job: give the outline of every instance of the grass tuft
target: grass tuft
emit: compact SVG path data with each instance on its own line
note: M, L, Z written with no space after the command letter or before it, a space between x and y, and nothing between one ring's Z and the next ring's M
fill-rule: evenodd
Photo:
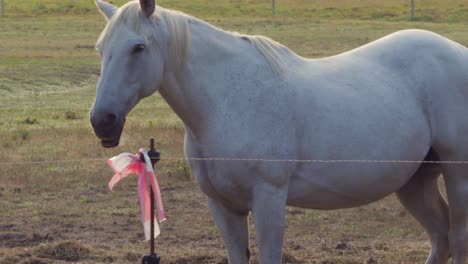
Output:
M35 250L35 254L40 257L43 258L61 260L67 261L74 262L82 260L89 258L91 252L90 248L83 244L76 241L64 241L66 242L61 242L57 244L49 245L45 245L40 247Z
M24 141L30 138L31 132L28 130L24 129L20 129L18 132L19 138Z

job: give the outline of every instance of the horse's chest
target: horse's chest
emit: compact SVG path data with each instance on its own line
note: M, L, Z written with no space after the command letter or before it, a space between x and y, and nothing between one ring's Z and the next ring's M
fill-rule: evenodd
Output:
M275 185L285 185L291 169L287 166L277 166L280 164L274 164L262 162L258 162L258 160L248 160L249 157L263 157L262 152L268 151L260 151L260 147L249 147L253 144L235 142L234 146L222 140L217 140L218 136L212 136L208 138L199 139L186 134L185 149L185 153L187 157L195 157L200 158L195 160L189 160L190 167L193 175L196 179L202 191L210 197L215 199L224 201L242 209L249 209L255 187L266 182ZM238 146L248 146L249 151L244 151ZM250 139L248 136L235 136L235 138ZM227 157L230 158L234 157L241 159L222 160ZM222 159L209 159L218 157ZM279 156L274 153L273 156Z
M201 189L208 197L222 201L240 210L247 210L249 207L251 196L252 183L247 179L246 175L248 175L247 171L232 168L233 165L228 163L236 163L233 161L221 161L198 161L190 162L193 176L195 177Z

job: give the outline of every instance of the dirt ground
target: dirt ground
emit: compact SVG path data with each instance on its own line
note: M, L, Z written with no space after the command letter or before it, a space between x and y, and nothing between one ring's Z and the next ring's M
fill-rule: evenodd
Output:
M89 186L55 192L30 192L18 187L0 187L0 207L3 211L0 217L0 263L5 264L92 263L141 263L141 257L149 251L148 242L143 241L142 227L139 221L139 211L135 181L126 178L127 184L120 184L114 192L107 191L105 184L101 187ZM423 263L429 249L429 244L423 230L401 207L395 197L391 196L379 202L366 206L352 209L332 211L323 211L288 208L286 238L284 244L284 252L283 263ZM169 219L161 225L162 235L156 240L156 250L162 258L162 263L227 263L225 249L207 209L206 200L196 184L192 180L164 185L162 191ZM251 224L251 250L253 254L251 263L258 263L257 251L254 236L254 228Z

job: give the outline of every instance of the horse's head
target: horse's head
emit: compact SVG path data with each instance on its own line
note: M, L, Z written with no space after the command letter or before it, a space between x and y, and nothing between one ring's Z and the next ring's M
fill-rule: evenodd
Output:
M118 145L127 115L141 99L154 93L162 83L164 64L163 47L165 43L156 36L163 36L164 32L156 26L160 21L154 14L156 5L154 0L142 0L129 2L120 9L101 0L96 0L96 4L109 22L99 38L97 45L101 58L101 75L97 87L95 102L90 112L90 120L95 132L96 136L100 138L103 147L114 147Z

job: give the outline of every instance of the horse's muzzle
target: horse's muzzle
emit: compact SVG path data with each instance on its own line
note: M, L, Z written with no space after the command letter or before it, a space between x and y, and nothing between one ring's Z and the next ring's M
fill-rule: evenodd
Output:
M118 146L125 122L125 118L118 118L117 115L113 114L96 115L95 113L91 113L90 120L92 126L94 130L95 134L101 141L101 145L106 148L112 148Z

